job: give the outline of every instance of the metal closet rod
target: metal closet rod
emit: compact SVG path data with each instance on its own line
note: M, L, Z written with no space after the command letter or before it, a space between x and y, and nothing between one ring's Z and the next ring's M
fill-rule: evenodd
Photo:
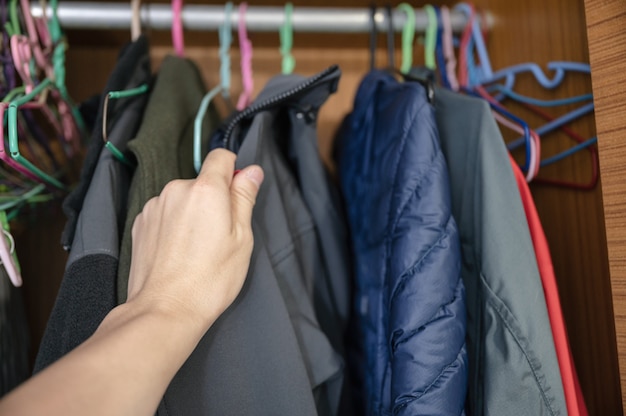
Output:
M327 33L368 33L370 29L370 10L366 8L334 8L294 7L292 15L293 31L298 32ZM129 30L131 20L131 9L128 3L84 2L59 2L57 12L60 23L64 28L105 30L110 29ZM182 16L183 26L188 30L216 31L225 18L224 6L194 5L183 6ZM270 7L248 6L245 17L248 30L260 32L276 32L284 21L284 7ZM169 4L143 4L140 11L142 26L157 30L170 30L172 21L172 12ZM453 30L459 33L464 27L467 19L463 13L451 10L451 21ZM428 24L428 17L423 9L415 9L416 23L416 31L424 32ZM406 19L405 13L394 9L392 18L395 31L401 31ZM383 31L387 29L387 17L383 8L379 8L375 16L378 30ZM42 8L38 1L31 4L31 13L37 17L42 16ZM236 6L231 15L231 23L235 26L239 18ZM491 27L494 19L487 13L487 27ZM52 12L49 6L46 13L49 17Z

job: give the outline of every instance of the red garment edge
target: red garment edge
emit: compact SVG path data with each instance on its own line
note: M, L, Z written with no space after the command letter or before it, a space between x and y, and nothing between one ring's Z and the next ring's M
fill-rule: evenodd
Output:
M555 347L561 375L568 414L572 416L588 416L588 413L572 357L560 302L557 285L548 244L529 188L523 174L514 159L509 155L510 160L524 207L537 260L553 335Z

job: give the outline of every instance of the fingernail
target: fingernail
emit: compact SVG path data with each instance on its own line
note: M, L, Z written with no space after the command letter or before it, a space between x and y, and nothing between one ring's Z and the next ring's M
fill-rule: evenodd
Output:
M263 172L261 168L257 166L253 166L249 168L248 168L246 172L246 177L247 177L259 187L260 187L263 181L264 177L264 176Z
M241 169L236 169L234 172L233 177L237 175L237 174L241 172Z

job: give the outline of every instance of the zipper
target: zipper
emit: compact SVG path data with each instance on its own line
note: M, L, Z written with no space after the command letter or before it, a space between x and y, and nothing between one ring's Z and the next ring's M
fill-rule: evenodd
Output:
M333 65L321 72L308 78L301 83L290 89L258 103L251 105L236 115L228 125L225 131L223 139L223 147L227 149L231 150L231 137L235 128L239 122L257 113L277 105L287 100L295 95L305 91L312 87L322 79L339 69L337 65Z

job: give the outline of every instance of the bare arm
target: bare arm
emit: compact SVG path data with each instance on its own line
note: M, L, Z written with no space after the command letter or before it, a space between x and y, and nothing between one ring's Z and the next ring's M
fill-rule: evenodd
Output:
M263 175L259 167L248 167L233 178L235 155L225 150L216 150L209 154L197 180L175 181L167 185L160 196L149 201L135 221L133 228L133 248L128 302L117 307L108 314L92 337L63 358L22 385L0 401L0 414L21 415L153 415L169 383L205 333L241 290L249 264L252 247L251 218L252 210Z

